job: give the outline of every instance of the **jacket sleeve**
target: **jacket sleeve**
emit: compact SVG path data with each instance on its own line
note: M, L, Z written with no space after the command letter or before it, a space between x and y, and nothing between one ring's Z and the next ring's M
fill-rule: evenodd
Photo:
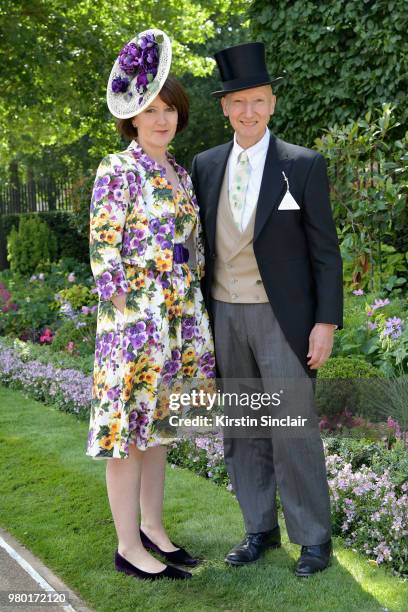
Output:
M337 325L340 330L343 324L343 291L342 262L337 235L330 204L329 191L326 163L322 155L316 154L311 166L306 182L303 199L303 221L308 243L317 296L315 323L329 323Z
M96 286L100 300L109 300L115 294L125 294L129 289L122 263L121 254L122 239L129 199L129 190L125 173L116 157L108 154L101 162L98 168L93 189L90 210L90 261L92 272L96 282Z

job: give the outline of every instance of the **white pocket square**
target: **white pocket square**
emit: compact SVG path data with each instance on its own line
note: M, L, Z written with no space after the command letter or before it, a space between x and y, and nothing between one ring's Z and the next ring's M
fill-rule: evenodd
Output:
M278 208L278 210L300 210L299 206L289 191L287 191L280 204Z

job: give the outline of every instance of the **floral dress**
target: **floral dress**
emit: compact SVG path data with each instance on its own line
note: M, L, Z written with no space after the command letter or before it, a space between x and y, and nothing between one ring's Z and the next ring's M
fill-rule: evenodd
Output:
M162 435L160 425L169 414L168 394L162 392L164 388L189 379L210 380L215 376L214 351L209 322L200 287L200 281L203 275L203 243L198 209L189 174L168 155L181 183L175 193L166 177L165 169L145 154L134 140L125 152L105 157L98 169L91 201L90 236L90 260L99 296L98 314L90 423L86 454L96 459L127 458L130 444L134 442L140 450L174 441L174 436ZM123 316L111 300L112 294L126 293L126 306Z

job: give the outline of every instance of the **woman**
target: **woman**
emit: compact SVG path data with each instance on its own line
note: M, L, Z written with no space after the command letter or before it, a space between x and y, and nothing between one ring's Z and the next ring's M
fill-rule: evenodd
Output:
M160 426L168 413L166 397L161 402L163 382L167 385L186 378L210 379L214 376L213 342L200 288L200 280L203 274L203 247L198 210L189 175L166 150L175 135L186 126L188 118L188 99L180 84L168 75L171 58L171 47L168 37L160 30L148 30L135 38L123 48L113 68L108 85L108 106L115 117L119 118L118 128L122 136L134 139L125 151L105 157L98 168L91 204L90 259L99 297L92 408L86 454L96 459L107 459L106 475L108 495L118 539L115 564L117 570L142 579L191 578L191 573L162 563L150 554L147 549L155 551L168 561L193 566L198 562L182 548L171 542L162 524L163 492L167 444L175 439L162 435ZM138 522L139 512L141 516L140 532Z

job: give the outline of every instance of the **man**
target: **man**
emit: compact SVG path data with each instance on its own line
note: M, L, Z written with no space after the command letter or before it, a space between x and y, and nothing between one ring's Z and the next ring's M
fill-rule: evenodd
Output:
M215 55L224 88L212 94L221 99L222 110L235 131L234 141L203 152L194 158L192 174L206 238L206 272L204 292L214 329L217 366L222 379L261 378L263 383L282 376L293 381L305 379L312 388L317 369L329 358L332 349L334 329L342 326L342 263L329 201L329 190L325 162L321 155L312 150L284 142L269 132L267 125L275 109L276 99L271 86L281 78L271 79L266 68L263 43L249 43L222 50ZM329 495L322 442L316 417L306 435L284 436L274 428L268 437L225 437L224 454L229 475L243 513L246 529L245 539L230 551L225 561L232 565L243 565L257 560L266 549L280 546L280 532L277 520L276 491L278 487L290 541L302 546L295 572L297 576L308 576L329 566L332 551ZM306 392L303 400L310 413L311 402Z

